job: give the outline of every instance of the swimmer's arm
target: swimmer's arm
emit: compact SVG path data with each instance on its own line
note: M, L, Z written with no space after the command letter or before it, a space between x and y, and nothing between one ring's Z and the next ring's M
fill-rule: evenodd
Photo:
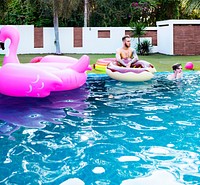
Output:
M167 78L169 80L173 80L173 79L172 75L168 75Z
M119 48L116 52L116 58L117 62L118 62L124 66L128 65L121 59L120 50Z

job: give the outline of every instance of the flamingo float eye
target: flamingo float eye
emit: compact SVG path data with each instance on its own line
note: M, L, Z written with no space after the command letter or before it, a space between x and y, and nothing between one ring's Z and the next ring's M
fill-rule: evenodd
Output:
M3 51L5 48L5 47L3 42L0 42L0 49L1 47Z

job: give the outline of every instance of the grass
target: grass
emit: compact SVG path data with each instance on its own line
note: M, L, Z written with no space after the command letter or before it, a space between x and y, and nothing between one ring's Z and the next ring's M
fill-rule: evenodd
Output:
M172 71L171 68L172 65L176 63L181 63L184 69L185 64L188 62L192 62L194 65L194 70L200 70L200 55L196 56L175 56L159 54L149 54L151 55L143 56L139 56L139 59L145 60L153 64L158 72ZM115 56L115 54L88 54L88 55L90 58L90 64L94 64L99 58L114 58ZM37 56L44 56L47 54L26 54L22 55L18 55L18 57L21 63L26 63L30 61L33 58ZM63 55L70 56L75 58L79 58L83 55L81 54L65 54ZM0 64L2 63L4 55L0 55ZM91 72L98 73L100 72L98 72L93 69Z

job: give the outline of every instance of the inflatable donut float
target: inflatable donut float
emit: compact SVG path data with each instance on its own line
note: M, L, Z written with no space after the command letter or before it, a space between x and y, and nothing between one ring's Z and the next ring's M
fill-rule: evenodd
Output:
M123 67L119 66L116 61L112 62L111 62L107 65L106 72L111 78L116 80L130 82L135 82L146 81L151 80L154 76L154 74L152 73L156 72L156 70L154 66L150 63L146 61L142 60L138 60L136 63L135 62L131 68Z

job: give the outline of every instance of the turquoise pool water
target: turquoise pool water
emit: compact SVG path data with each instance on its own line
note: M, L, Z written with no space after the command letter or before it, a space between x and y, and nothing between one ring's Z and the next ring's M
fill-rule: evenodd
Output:
M124 83L112 80L105 75L89 75L87 82L84 86L77 90L55 93L45 99L36 99L16 98L0 95L0 143L1 147L0 164L0 184L50 184L103 185L138 185L142 184L149 185L177 185L181 184L194 185L200 184L200 144L199 140L200 132L200 73L186 73L184 79L180 81L166 81L166 73L157 73L152 81L137 83Z

